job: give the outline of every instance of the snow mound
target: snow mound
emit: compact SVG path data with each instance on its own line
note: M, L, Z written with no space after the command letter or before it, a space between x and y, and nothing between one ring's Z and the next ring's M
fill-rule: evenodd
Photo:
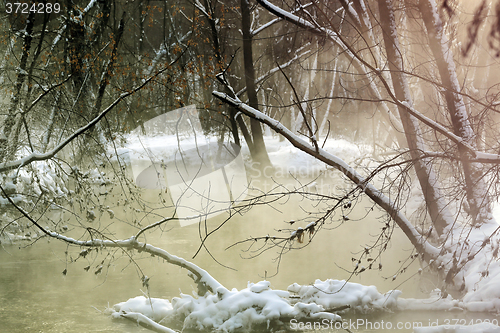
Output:
M183 329L212 330L227 332L231 332L242 329L247 330L256 325L269 325L274 322L284 321L291 318L320 320L325 319L332 321L340 321L341 317L332 313L324 312L324 308L320 305L299 302L292 305L288 298L290 294L286 291L271 289L269 281L263 281L256 283L249 283L247 288L239 291L235 289L231 291L221 289L215 294L207 294L201 298L183 294L179 297L173 298L171 304L167 301L153 298L149 299L142 296L114 305L112 311L112 316L118 318L132 312L139 313L162 324L174 319L183 320Z
M299 296L300 301L306 303L314 303L320 305L326 309L333 309L341 307L348 306L352 309L364 313L379 310L389 310L397 307L397 298L402 292L398 290L390 291L384 294L379 293L375 286L367 286L356 283L347 282L343 280L337 280L330 279L323 281L317 279L313 285L298 285L296 282L288 287L288 291L295 293Z
M159 322L169 314L171 313L172 309L171 303L167 300L156 298L149 298L142 296L137 296L139 297L132 298L127 301L116 304L113 307L112 317L117 318L124 314L129 313L140 313L151 319L156 322Z
M337 315L325 312L322 306L315 304L298 303L291 305L288 299L289 293L285 291L271 289L269 281L262 281L255 284L249 283L247 288L240 291L234 289L223 294L207 295L198 299L188 295L181 295L181 298L174 298L172 302L175 312L185 318L183 328L206 329L212 329L230 332L240 329L247 329L255 325L264 324L269 325L271 322L286 318L301 318L324 319L336 321L342 319Z

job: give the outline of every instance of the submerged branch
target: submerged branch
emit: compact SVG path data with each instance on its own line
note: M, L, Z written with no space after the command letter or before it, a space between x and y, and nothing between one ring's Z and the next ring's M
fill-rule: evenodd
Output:
M129 312L125 313L124 311L119 315L122 317L132 321L145 328L155 332L162 333L179 333L174 330L155 322L153 320L141 313L135 312Z

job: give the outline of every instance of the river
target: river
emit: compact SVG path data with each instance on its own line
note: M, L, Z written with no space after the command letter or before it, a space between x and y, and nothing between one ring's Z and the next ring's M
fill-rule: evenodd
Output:
M299 251L292 251L282 256L278 264L275 260L279 249L270 250L255 258L248 259L249 252L243 252L249 245L242 245L226 250L228 246L249 237L278 234L277 229L290 227L286 222L307 215L307 210L314 208L300 197L277 202L272 206L256 206L244 215L237 215L218 232L208 239L207 246L215 260L204 250L192 259L200 243L198 224L181 227L177 221L149 235L146 241L194 262L206 270L228 288L245 288L248 282L257 282L267 277L274 289L286 289L291 283L310 284L316 279L346 279L351 277L351 282L376 285L381 293L394 289L403 290L403 297L419 297L421 288L418 261L408 266L405 262L411 253L411 245L397 228L386 251L377 263L383 264L383 270L373 269L352 277L347 271L353 268L353 257L357 257L367 243L372 242L385 223L381 213L371 209L371 202L360 201L345 221L339 213L314 239L310 245ZM42 238L33 244L2 245L0 249L0 332L66 332L150 332L126 320L113 320L104 312L107 307L147 292L140 279L143 274L150 277L149 292L150 297L171 298L183 293L192 293L195 288L185 271L155 258L138 254L133 264L121 251L92 252L84 258L79 256L80 248L68 247L63 243ZM364 316L346 316L347 320L373 322L371 326L359 326L356 332L393 331L397 322L421 321L426 326L430 320L443 320L447 318L466 318L464 314L441 313L385 314ZM106 214L100 215L100 226L107 225L119 237L129 237L135 231L136 227L117 223L128 217L135 208L117 204L110 194L109 204L116 214L113 220ZM227 217L223 213L207 221L207 229L213 229ZM156 190L144 190L142 196L147 201L154 201L159 197ZM52 215L72 225L71 218L55 210ZM392 322L391 329L372 328L383 320ZM403 268L407 269L393 281L392 277ZM74 230L73 237L82 236L82 230ZM336 331L326 327L320 327L326 331ZM481 318L475 313L469 318ZM151 223L158 217L149 217ZM146 225L148 216L141 222ZM408 332L413 329L401 329Z

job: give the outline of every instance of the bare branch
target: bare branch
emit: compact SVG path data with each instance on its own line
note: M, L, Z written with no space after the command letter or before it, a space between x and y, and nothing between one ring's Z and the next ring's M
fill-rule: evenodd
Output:
M315 148L294 134L278 121L241 102L241 100L232 98L226 94L214 90L213 95L236 108L247 115L269 126L278 133L283 135L286 139L296 147L301 150L331 166L339 170L364 191L368 196L372 200L389 214L396 222L419 252L424 254L425 260L429 260L438 256L439 250L433 246L424 239L390 199L381 192L340 158L331 154L319 147L317 152Z
M294 56L291 60L272 69L265 74L255 80L256 85L266 80L274 74L280 70L280 66L282 69L289 66L299 59L307 55L311 52L310 50L306 50L306 51L300 54ZM239 97L240 96L247 90L246 85L245 87L238 91L235 95ZM305 45L298 50L297 53L304 49L305 47L309 46L309 42L307 45Z
M81 127L50 151L46 153L33 153L23 158L13 161L2 163L0 165L0 172L3 172L27 165L35 161L40 161L52 158L62 149L73 140L97 124L102 118L125 98L142 89L157 76L169 69L168 65L167 67L159 71L154 75L145 80L141 85L127 92L122 94L104 110L84 126Z
M213 293L217 292L224 294L227 290L207 272L196 265L180 257L173 255L162 249L146 243L137 241L137 237L133 236L127 239L120 240L102 239L97 239L93 238L87 241L78 240L49 230L43 227L26 212L22 208L15 204L5 191L1 185L0 190L6 197L11 204L27 219L47 236L64 242L68 244L84 247L99 248L105 247L112 248L120 248L128 250L133 249L151 254L162 258L168 262L186 269L191 273L194 281L198 284L199 292L204 295L206 288Z

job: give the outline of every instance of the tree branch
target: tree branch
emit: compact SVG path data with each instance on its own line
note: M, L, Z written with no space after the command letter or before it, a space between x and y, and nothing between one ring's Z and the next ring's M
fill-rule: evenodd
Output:
M133 249L151 254L160 257L170 263L186 269L191 273L190 276L198 285L199 292L203 295L207 290L213 293L218 293L222 295L228 290L216 280L206 271L194 264L180 257L175 256L164 250L144 242L139 242L135 236L125 239L120 240L104 239L93 239L86 241L77 240L49 230L43 227L19 206L15 204L0 184L0 190L10 203L27 219L47 236L64 242L68 244L84 247L99 248L103 247L116 248L120 248L129 250ZM156 227L156 224L151 225ZM163 220L159 222L165 222Z
M167 67L159 71L154 75L145 80L142 84L128 92L122 94L104 110L88 123L85 126L81 127L50 151L46 153L33 153L23 158L14 161L2 163L0 165L0 172L3 172L27 165L35 161L40 161L52 158L62 149L73 140L97 124L102 118L125 98L133 94L141 89L154 79L157 76L169 69L168 65Z
M310 50L307 50L303 53L295 56L289 61L272 69L265 74L261 76L255 80L255 85L256 85L266 80L270 77L281 69L285 68L289 66L294 63L298 59L303 57L311 52ZM242 89L235 93L236 96L239 97L247 90L246 86L242 88ZM309 45L309 43L300 48L300 49L296 51L299 52Z
M478 151L467 142L459 136L451 132L443 126L435 121L427 117L403 101L399 101L391 90L391 86L382 75L382 71L374 67L360 57L344 40L340 34L323 27L317 26L302 18L296 16L272 4L266 0L257 0L257 2L272 13L296 25L312 32L317 35L324 37L325 36L345 51L344 55L348 56L356 67L362 74L369 75L362 67L365 67L372 71L380 80L392 101L399 107L403 108L407 112L428 126L439 132L458 145L462 147L470 153L470 160L487 163L500 163L500 155L481 152ZM380 94L374 86L373 80L370 80L369 85L370 90L377 96L379 101L382 101ZM401 126L399 120L395 127ZM393 116L391 112L388 113Z
M315 148L294 134L278 121L243 103L241 100L232 98L226 94L215 91L212 94L224 102L233 106L248 116L253 118L267 125L275 131L283 136L293 145L299 149L333 167L340 171L363 190L367 196L388 213L390 217L394 219L398 225L406 235L418 252L424 254L424 260L428 260L438 257L439 250L424 239L407 219L399 210L393 202L339 157L333 155L320 148L316 152Z

